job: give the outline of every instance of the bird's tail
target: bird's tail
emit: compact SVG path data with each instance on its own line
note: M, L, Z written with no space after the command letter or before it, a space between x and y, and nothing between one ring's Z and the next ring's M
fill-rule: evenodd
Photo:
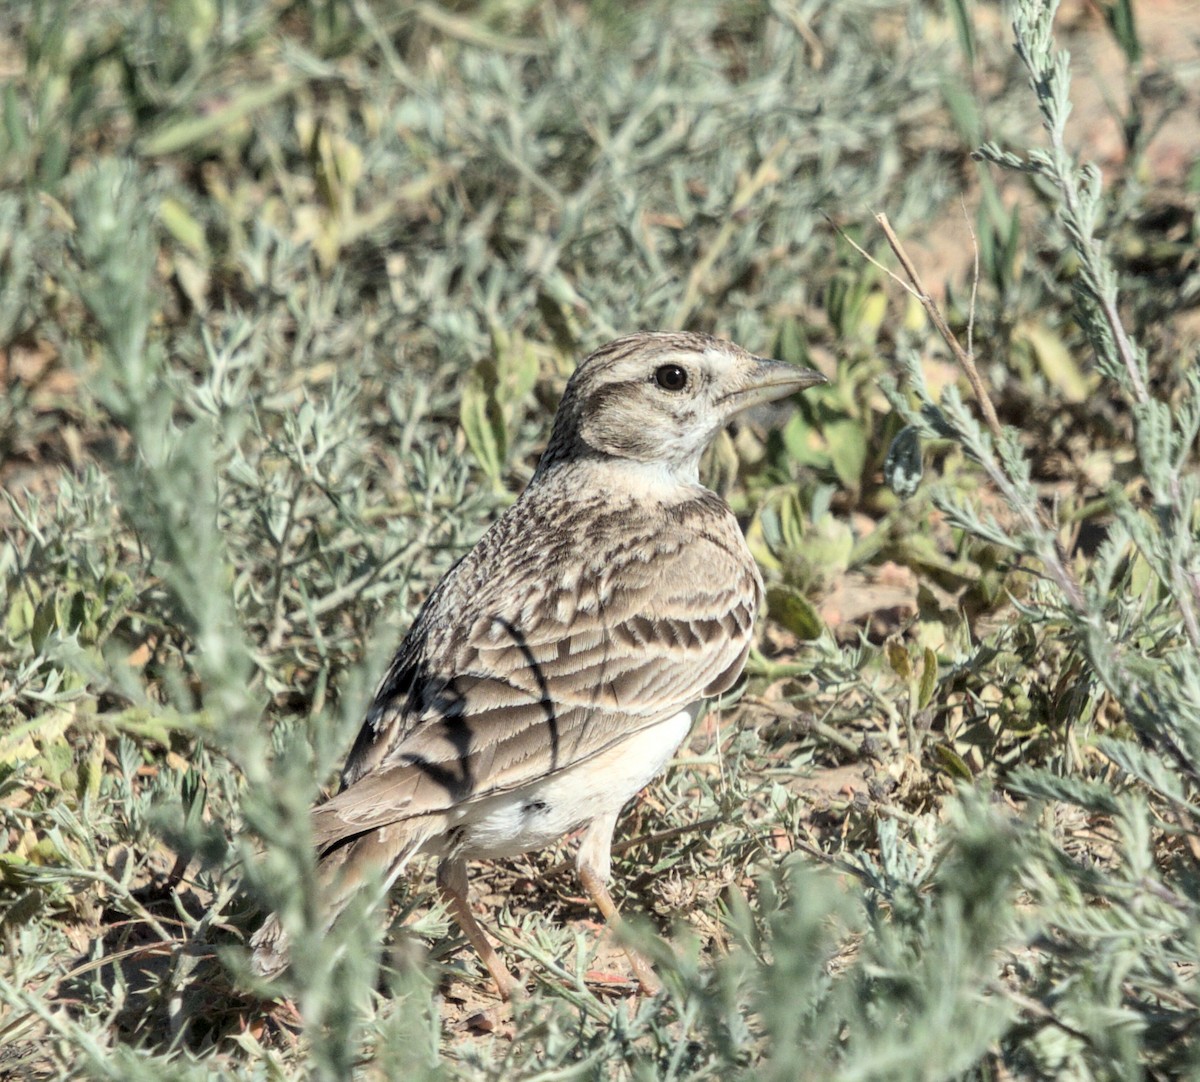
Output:
M329 928L355 895L378 876L382 884L381 897L404 870L409 860L437 830L437 824L425 816L385 825L350 837L326 850L317 863L317 874L325 929ZM271 914L250 939L252 968L259 976L270 979L282 972L289 964L289 935L276 914Z

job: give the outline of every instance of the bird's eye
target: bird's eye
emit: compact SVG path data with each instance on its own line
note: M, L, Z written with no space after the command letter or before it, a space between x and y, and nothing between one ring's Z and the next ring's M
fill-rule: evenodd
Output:
M687 383L687 371L678 364L665 364L658 367L655 372L655 380L660 387L667 391L676 392L683 390Z

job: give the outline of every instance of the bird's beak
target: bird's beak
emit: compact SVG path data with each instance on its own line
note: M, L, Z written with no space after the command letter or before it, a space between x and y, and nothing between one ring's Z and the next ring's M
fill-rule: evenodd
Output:
M763 403L783 398L802 390L828 382L827 378L818 371L771 359L754 357L752 366L747 371L741 386L726 396L724 401L732 414Z

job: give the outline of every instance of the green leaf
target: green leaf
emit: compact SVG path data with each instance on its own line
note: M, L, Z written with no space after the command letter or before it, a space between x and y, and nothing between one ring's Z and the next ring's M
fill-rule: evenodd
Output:
M906 681L910 679L913 673L911 658L904 644L896 639L890 639L885 646L888 663L897 676Z
M25 588L21 587L12 592L6 623L6 630L9 636L15 640L26 634L31 634L31 630L36 617L37 609L33 600Z
M923 709L929 704L937 684L938 672L938 665L936 653L926 645L923 654L923 667L918 692L917 704L919 709Z
M502 352L497 355L496 366L498 373L497 396L506 407L517 404L533 391L539 375L539 364L536 352L523 336L517 335Z
M58 624L56 598L48 597L37 605L30 630L31 643L35 652L40 653L48 635Z
M775 344L772 351L773 357L795 364L811 367L811 360L802 322L793 316L783 320L778 327Z
M961 48L968 65L973 66L975 62L976 52L974 28L971 15L967 9L966 0L947 0L946 5L947 12L954 25L956 34Z
M206 259L208 250L203 227L180 200L168 197L163 199L157 209L158 216L163 225L172 236L195 255Z
M1092 382L1080 370L1060 336L1043 325L1035 323L1022 323L1013 332L1014 341L1023 341L1029 348L1032 355L1045 377L1068 403L1080 403L1088 398Z
M812 641L820 637L825 628L825 624L811 603L798 591L786 585L777 585L769 588L767 594L768 613L772 619L804 641Z
M470 447L485 474L499 485L508 454L508 433L502 410L496 394L497 380L495 367L489 359L475 366L465 382L460 403L460 421Z
M248 119L251 115L292 92L304 82L303 78L292 76L278 81L244 88L226 104L209 111L197 111L168 123L153 134L141 140L138 148L141 154L151 157L175 153L197 143L218 136Z
M0 108L3 118L3 128L8 144L7 150L10 154L17 155L24 153L29 143L27 127L14 83L9 80L2 91L2 104Z
M1127 62L1131 65L1137 65L1142 57L1142 48L1136 22L1132 0L1115 0L1115 2L1104 4L1103 8L1105 19L1115 39L1125 54Z
M946 745L939 744L933 746L933 753L939 767L945 774L952 778L969 782L974 779L974 775L963 759L953 749Z
M822 431L826 439L832 464L839 479L847 488L858 489L866 459L868 442L861 424L847 417L826 421L822 426Z
M790 457L798 463L816 469L827 469L830 465L830 455L817 430L797 412L792 414L782 430L783 443Z

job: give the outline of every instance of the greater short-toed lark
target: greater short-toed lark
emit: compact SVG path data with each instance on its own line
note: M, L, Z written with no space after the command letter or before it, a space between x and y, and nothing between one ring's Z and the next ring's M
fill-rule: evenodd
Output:
M312 811L324 904L330 921L375 868L390 885L417 853L439 857L438 880L455 918L507 997L516 983L476 921L467 902L466 860L518 855L586 826L576 857L580 882L610 922L617 912L607 889L614 827L623 805L660 772L689 732L698 702L730 689L744 667L763 590L760 575L729 506L698 482L698 461L712 438L739 411L825 381L817 372L754 356L731 343L692 333L640 333L614 341L587 357L568 382L547 448L525 493L435 586L386 673L343 771L340 793ZM258 972L271 975L286 963L286 934L272 917L252 939ZM630 956L642 989L656 991L658 980L642 958Z

